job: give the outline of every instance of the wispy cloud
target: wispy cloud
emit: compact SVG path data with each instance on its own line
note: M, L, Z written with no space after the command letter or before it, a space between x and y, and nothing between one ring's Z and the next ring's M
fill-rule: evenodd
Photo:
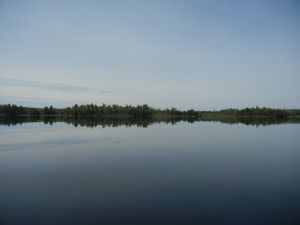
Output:
M0 104L6 104L11 103L19 105L28 105L32 106L39 107L46 105L54 105L58 107L62 107L68 105L72 105L78 103L75 101L66 101L54 98L38 97L23 97L7 95L2 95L1 93L0 98Z
M0 78L0 86L12 86L29 88L33 88L50 91L49 90L53 91L57 91L71 93L76 93L95 92L105 94L109 94L118 93L122 90L117 89L111 90L101 89L91 88L83 86L70 85L66 84L59 83L43 82L27 80L17 79L4 78Z
M16 79L4 78L0 78L0 85L3 86L3 85L8 86L15 86L33 88L37 88L47 90L63 91L63 92L67 91L68 92L82 92L89 91L90 89L86 87L81 86L65 85L67 84L55 83L41 82L26 80Z

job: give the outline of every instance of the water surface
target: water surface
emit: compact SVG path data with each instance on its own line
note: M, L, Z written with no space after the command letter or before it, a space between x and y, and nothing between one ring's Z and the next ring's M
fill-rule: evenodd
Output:
M229 125L216 122L197 122L193 123L179 122L175 124L153 124L146 128L134 126L102 127L77 127L59 122L52 125L39 122L12 126L0 126L0 224L46 224L106 224L171 224L299 224L300 206L300 124L285 124L265 126L249 126L242 124Z

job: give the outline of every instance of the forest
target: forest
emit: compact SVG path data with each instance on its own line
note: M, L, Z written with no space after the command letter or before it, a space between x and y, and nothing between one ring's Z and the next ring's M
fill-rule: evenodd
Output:
M207 119L214 118L274 118L300 117L300 109L275 109L263 107L256 107L240 109L227 109L216 111L201 111L192 109L184 111L174 108L158 109L148 106L147 104L134 106L128 105L123 106L117 105L107 105L103 104L99 106L95 104L77 105L76 103L73 107L59 108L55 108L52 106L46 106L42 108L20 106L11 104L0 105L0 116L5 117L36 117L40 118L52 116L58 117L85 118L158 118L179 117L186 118L203 118Z

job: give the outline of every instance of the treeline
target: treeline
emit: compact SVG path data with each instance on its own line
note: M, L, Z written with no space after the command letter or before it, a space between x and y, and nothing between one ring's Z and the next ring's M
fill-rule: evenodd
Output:
M124 106L116 105L106 105L104 104L100 106L93 104L79 105L75 104L74 106L65 108L55 108L52 106L41 108L26 107L8 104L4 105L0 105L0 115L4 116L13 117L17 116L38 117L54 116L61 117L84 118L86 117L99 118L107 117L112 118L141 118L162 117L197 117L198 113L193 110L184 111L180 111L174 108L161 110L162 109L155 109L145 104L143 105L134 106L128 105Z
M258 118L264 119L265 118L283 118L296 117L300 117L300 110L298 109L275 109L263 107L262 108L258 107L254 107L252 108L247 108L239 110L237 109L228 109L217 111L205 111L199 112L202 118L237 118L241 119Z
M140 119L156 119L181 118L188 118L206 120L217 118L237 118L241 119L262 118L279 118L283 119L285 118L300 117L300 109L276 109L255 107L242 109L228 109L216 111L197 111L192 109L185 111L177 110L176 108L166 109L156 109L145 104L136 106L126 105L127 106L113 105L106 105L104 104L99 106L94 104L79 105L75 104L73 107L59 108L55 108L52 106L48 106L41 108L17 106L18 105L5 104L7 105L0 105L0 116L13 118L14 117L25 117L36 118L53 117L77 119L84 118L93 118L97 119L110 118L116 118L123 119L127 118Z

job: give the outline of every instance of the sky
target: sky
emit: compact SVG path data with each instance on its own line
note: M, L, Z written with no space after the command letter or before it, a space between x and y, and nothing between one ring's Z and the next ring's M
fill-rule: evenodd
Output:
M132 105L145 104L160 108L173 107L180 109L194 108L200 110L262 106L280 108L300 108L300 0L227 0L194 0L108 1L84 0L80 1L62 0L0 0L0 104L10 103L31 106L39 106L52 105L58 107L87 103Z

